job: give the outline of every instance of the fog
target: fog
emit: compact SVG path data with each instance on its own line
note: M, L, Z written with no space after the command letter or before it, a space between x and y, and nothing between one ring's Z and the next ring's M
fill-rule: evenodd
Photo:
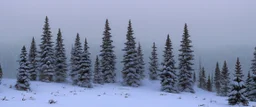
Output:
M0 62L2 66L5 78L15 78L18 66L17 60L22 46L24 45L29 49L32 37L35 37L37 45L39 45L43 27L45 16L49 16L50 25L54 41L55 41L58 28L61 28L68 57L70 57L70 49L75 39L76 33L79 33L83 41L86 36L90 47L91 58L94 63L95 56L99 54L102 35L104 28L105 20L109 19L110 25L115 47L115 52L118 57L117 71L119 76L122 68L121 62L123 53L122 50L124 46L126 32L129 18L131 19L136 39L136 41L141 43L143 49L145 62L148 64L148 58L152 49L152 43L155 42L158 48L159 61L162 61L162 52L164 48L165 41L167 34L171 35L176 60L178 55L178 51L183 31L184 24L187 23L193 46L195 57L194 64L194 68L198 69L199 56L201 58L202 64L206 69L208 73L212 73L215 67L216 62L219 61L221 66L224 60L227 60L229 69L233 73L236 57L240 57L243 70L246 73L249 69L254 49L256 45L256 10L256 1L252 0L243 1L241 0L214 0L210 1L202 0L90 0L7 0L3 0L0 4Z

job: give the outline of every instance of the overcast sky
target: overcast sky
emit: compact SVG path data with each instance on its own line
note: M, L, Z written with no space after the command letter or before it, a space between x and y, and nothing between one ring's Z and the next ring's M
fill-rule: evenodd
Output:
M162 58L162 52L167 34L170 34L173 43L176 59L178 55L178 51L183 31L184 24L187 22L195 52L195 63L199 61L200 56L203 64L208 72L213 71L217 60L222 65L224 60L227 60L230 71L233 71L236 57L240 57L242 64L243 70L247 72L250 66L250 62L256 43L256 0L197 0L90 0L5 0L0 3L0 59L4 72L4 77L15 77L16 73L18 56L23 45L29 48L32 37L36 37L36 43L39 44L42 32L45 16L49 17L54 42L56 38L57 29L61 28L64 38L68 58L70 55L70 49L77 33L79 33L83 41L85 37L88 39L93 62L94 62L95 55L99 53L103 29L106 18L109 19L111 30L113 37L115 47L115 51L118 57L117 61L121 62L123 53L121 50L124 42L129 18L131 18L136 40L142 44L145 59L146 63L150 54L152 43L155 42L158 47L159 58ZM122 64L117 64L117 72L121 72ZM195 69L199 67L195 64Z

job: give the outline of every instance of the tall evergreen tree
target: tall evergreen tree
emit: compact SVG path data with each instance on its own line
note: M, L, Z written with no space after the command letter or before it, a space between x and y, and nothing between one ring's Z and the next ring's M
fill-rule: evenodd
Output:
M193 93L195 92L193 88L193 85L192 72L195 70L191 67L194 65L192 61L193 61L194 57L191 43L193 42L189 39L190 36L188 31L187 24L185 24L184 31L182 38L181 45L180 45L181 47L179 57L179 71L180 69L179 78L179 87L181 92L189 92Z
M193 79L194 85L196 82L196 74L197 73L193 72Z
M103 73L101 71L100 64L98 56L96 56L96 58L94 66L94 78L93 82L96 84L104 84L104 82Z
M237 59L235 71L235 73L232 86L231 89L231 91L228 96L229 96L228 101L228 102L230 105L234 105L238 104L239 105L240 103L245 106L248 106L249 103L246 97L245 96L246 92L245 89L246 91L246 86L244 84L243 79L242 79L244 75L243 75L239 59L238 57Z
M139 72L141 80L142 79L146 78L145 77L145 67L144 69L145 63L143 57L142 49L140 43L138 45L137 52L138 56L137 54L138 58L137 57L138 61L137 70Z
M20 58L18 61L19 61L19 67L17 75L17 81L15 87L18 90L22 90L26 91L30 90L30 84L29 73L30 69L29 66L29 62L27 58L27 52L25 46L23 46L21 51Z
M3 73L2 68L0 63L0 85L3 77Z
M252 82L250 82L251 91L248 93L248 98L252 101L256 101L256 84L255 86L256 82L256 47L254 48L253 59L250 61L252 61L251 66L252 75L251 76Z
M148 59L150 59L149 66L149 79L152 80L157 80L158 78L159 70L159 66L157 54L157 48L155 44L155 41L153 44L153 48L152 46L153 49L151 53L151 57Z
M84 47L84 51L83 51L79 65L78 80L78 86L90 88L92 88L92 80L93 82L91 67L90 53L88 49L89 49L87 41L87 39L85 39Z
M210 78L212 86L212 91L214 91L214 85L215 87L214 82L214 74L212 73L213 74L209 76L212 78Z
M56 65L55 72L55 81L58 82L65 82L67 77L67 64L66 59L67 59L65 54L65 50L63 42L61 30L59 28L56 41L55 52L55 67Z
M168 34L166 41L164 53L163 58L164 56L164 61L162 63L163 68L160 75L161 81L161 90L167 92L174 93L178 93L177 82L178 82L177 79L177 75L176 71L175 62L174 58L172 45L171 40Z
M30 80L33 81L37 80L37 62L38 64L37 57L38 57L37 54L37 50L35 41L34 36L31 43L31 44L29 53L28 58L30 64L30 68L31 68L29 73L30 75Z
M207 89L206 84L207 86L206 81L206 79L205 70L203 66L199 74L199 82L198 87L205 90Z
M209 74L208 79L206 85L207 89L206 87L207 91L209 91L211 92L212 91L212 87L211 78Z
M221 83L220 87L221 85L220 90L220 94L218 95L223 96L227 96L230 90L230 78L228 69L226 61L224 61L224 63L221 73L221 80L220 83Z
M81 59L82 51L83 53L82 46L80 41L80 37L78 33L77 34L74 46L72 49L71 54L71 71L69 75L70 75L73 83L73 85L77 85L78 79L78 74L80 69L79 66L80 68Z
M128 29L126 36L125 48L123 49L124 53L123 60L122 62L124 66L123 67L122 74L123 80L122 84L126 86L126 85L128 86L137 87L141 85L141 81L139 72L137 70L137 63L138 65L137 57L137 53L136 46L135 37L133 37L133 32L131 20L129 20Z
M101 61L100 59L101 65L101 71L103 74L104 79L105 83L115 83L116 81L116 71L115 73L116 55L114 53L114 46L112 45L113 41L111 38L112 36L110 32L111 28L109 27L109 23L107 18L105 25L105 29L103 33L102 43L101 48L102 48L101 51L101 55L100 53Z
M220 84L221 80L221 71L220 71L218 62L217 61L215 71L214 84L216 91L217 95L220 95L220 89L221 85L220 87L221 83Z
M44 24L42 37L41 39L42 41L40 45L40 58L39 62L40 72L40 80L46 82L50 82L54 80L54 71L55 69L54 65L55 61L54 58L54 54L53 43L51 39L52 37L50 29L48 17L46 16L45 20L45 24Z
M254 98L251 96L250 97L250 93L253 89L253 84L252 86L253 82L253 79L251 77L250 70L248 73L248 77L247 75L245 86L246 86L246 98L247 96L248 100L252 100L253 101L252 99ZM252 98L251 99L251 97L252 97Z

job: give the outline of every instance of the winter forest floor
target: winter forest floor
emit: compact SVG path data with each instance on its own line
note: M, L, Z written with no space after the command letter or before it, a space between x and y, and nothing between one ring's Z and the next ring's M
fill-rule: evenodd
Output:
M172 94L159 91L160 86L159 81L143 81L143 86L137 88L127 87L122 86L119 84L94 85L94 88L88 89L83 88L75 86L66 83L51 83L35 82L31 82L32 92L28 92L18 91L13 87L16 81L15 79L3 79L0 88L0 107L232 107L227 104L226 97L221 97L215 96L215 93L208 92L197 88L195 88L196 92L195 94L188 93ZM52 99L58 102L54 104L49 104L48 101ZM256 106L256 102L250 102L250 107ZM2 100L5 96L7 100ZM232 106L235 107L240 107L238 106ZM12 88L9 86L12 85Z

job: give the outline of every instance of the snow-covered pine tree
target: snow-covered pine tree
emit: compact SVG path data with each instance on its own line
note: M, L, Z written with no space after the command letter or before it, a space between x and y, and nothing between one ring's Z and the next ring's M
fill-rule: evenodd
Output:
M216 91L214 89L215 84L214 86L214 76L213 72L211 76L210 74L211 79L210 77L212 87L212 91Z
M105 25L105 29L103 33L102 43L101 48L102 48L100 56L101 58L100 63L101 61L101 71L103 74L103 76L105 83L115 83L116 81L115 65L116 63L116 55L114 53L114 46L112 44L113 40L111 40L112 35L111 34L110 32L111 28L109 27L109 23L107 18Z
M123 80L122 84L126 86L128 86L137 87L141 85L141 81L139 72L137 70L137 63L138 65L137 58L137 53L136 46L135 37L133 37L133 32L131 20L129 20L128 29L126 36L125 48L122 50L124 51L123 60L122 62L124 66L123 65L122 74Z
M191 67L194 65L192 61L193 61L194 57L193 53L194 51L190 48L192 48L192 44L191 46L192 41L188 38L190 37L188 30L187 25L186 23L184 27L184 32L182 37L181 46L179 57L179 71L180 69L179 76L179 90L182 92L188 92L195 93L194 89L193 88L193 83L192 72L195 70Z
M251 76L252 82L250 82L250 85L252 89L251 90L248 95L248 97L250 100L255 102L256 100L256 84L255 86L256 82L256 47L254 48L253 59L250 61L252 61L251 65L251 69L252 73Z
M196 74L197 73L193 72L193 79L194 85L196 82Z
M44 82L50 82L54 81L54 73L55 69L54 62L55 64L54 55L53 43L51 39L52 37L50 29L48 17L46 16L45 20L45 24L44 24L42 37L41 39L42 41L40 45L40 60L39 58L40 75L39 79Z
M220 84L221 86L220 80L221 82L221 71L220 71L218 62L217 61L215 71L214 84L217 95L221 94L220 93L220 86L221 88Z
M245 87L244 83L243 79L242 79L244 75L243 75L239 59L238 57L237 60L235 69L235 73L231 89L231 91L228 96L229 97L228 100L229 105L238 105L242 104L244 106L248 106L249 103L245 95L246 95L246 85Z
M18 63L19 61L19 66L17 76L17 81L15 85L15 87L17 90L21 90L26 91L30 90L30 86L29 71L30 71L29 66L29 62L27 58L27 52L25 46L23 46L21 50L20 59L19 57Z
M90 88L94 87L92 85L93 80L92 76L91 65L90 54L88 49L89 49L87 41L87 39L85 39L84 47L84 51L83 51L79 65L78 80L77 85L78 83L78 86L89 88Z
M73 83L73 85L76 85L78 81L78 75L80 68L79 70L80 65L81 57L83 51L82 48L80 40L80 37L78 33L77 34L74 46L72 49L71 54L71 71L69 75L71 76L71 79Z
M221 73L221 78L220 83L221 83L220 87L221 85L220 90L220 94L218 95L223 96L227 96L230 90L230 78L228 69L226 61L224 61L224 63Z
M177 87L178 83L177 85L178 80L177 82L177 77L175 63L173 52L172 43L170 38L168 34L166 41L164 53L163 57L164 59L162 63L163 68L160 75L161 81L161 90L167 92L173 93L177 93L179 92Z
M212 87L211 78L209 74L208 79L206 85L207 89L206 87L207 91L209 91L211 92L212 91Z
M0 85L3 77L3 73L2 68L0 63Z
M140 79L144 79L145 77L145 67L144 69L145 63L143 57L142 49L140 43L138 43L137 54L138 59L137 57L138 61L137 70L138 71L140 75Z
M206 84L207 80L206 79L205 70L203 66L199 74L199 82L198 87L205 90L207 89L206 85L208 84Z
M157 54L157 48L155 44L155 43L154 41L152 48L151 57L148 59L150 59L149 66L149 79L152 80L157 80L158 79L159 71L159 66Z
M65 82L67 77L67 64L66 59L67 59L65 54L65 50L63 42L61 30L59 28L56 41L55 52L55 67L56 65L55 72L55 81L58 82Z
M250 70L248 73L248 77L247 75L245 86L246 86L246 98L247 96L248 100L252 100L251 95L250 97L250 93L253 89L253 84L252 86L253 82L253 79L251 77Z
M38 64L37 57L38 57L37 54L37 50L35 40L33 36L32 40L29 53L28 58L30 64L30 68L31 68L29 73L30 75L30 80L33 81L37 80L37 62Z
M98 84L104 84L104 82L103 73L101 71L99 59L97 54L94 66L94 78L93 83Z

